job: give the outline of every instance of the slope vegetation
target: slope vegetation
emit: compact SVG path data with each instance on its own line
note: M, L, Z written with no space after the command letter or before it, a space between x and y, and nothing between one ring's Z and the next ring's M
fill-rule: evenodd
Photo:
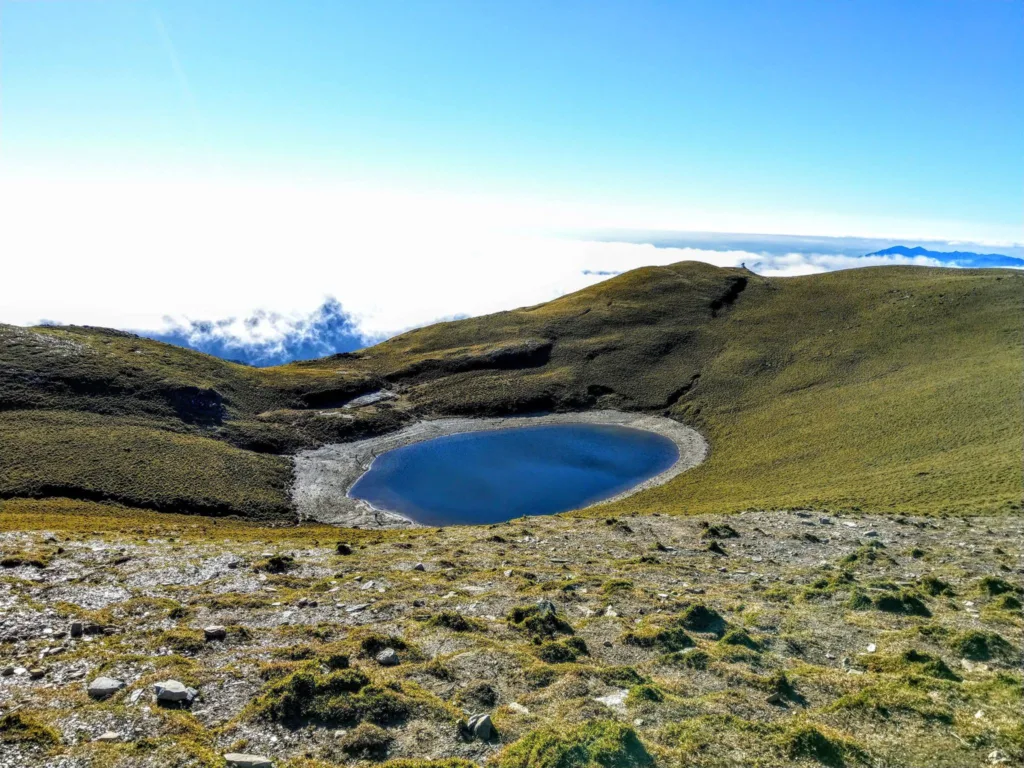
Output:
M1013 271L884 267L782 279L695 263L636 270L547 304L418 329L361 352L259 370L121 333L87 328L0 328L0 497L47 496L111 500L139 507L287 519L290 464L287 454L308 447L391 431L416 418L453 414L488 415L608 407L667 414L702 430L713 447L707 463L666 485L629 498L611 512L678 513L805 507L929 513L1020 510L1022 487L1020 458L1024 437L1024 275ZM354 398L384 389L396 396L361 405Z

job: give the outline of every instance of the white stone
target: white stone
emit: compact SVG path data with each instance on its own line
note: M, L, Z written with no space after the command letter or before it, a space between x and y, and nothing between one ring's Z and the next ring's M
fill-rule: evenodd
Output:
M264 756L240 753L228 753L224 755L224 759L231 768L272 768L273 764L271 760Z

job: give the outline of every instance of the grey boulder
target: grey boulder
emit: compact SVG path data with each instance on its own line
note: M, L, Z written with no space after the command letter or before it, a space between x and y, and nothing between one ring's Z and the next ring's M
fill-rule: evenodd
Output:
M390 667L398 665L400 662L398 655L394 649L387 648L376 656L376 660L381 666Z
M88 684L87 692L90 697L96 699L105 699L112 695L125 686L123 681L109 677L98 677Z
M157 701L173 703L180 702L191 702L197 694L196 690L185 686L184 684L176 680L168 680L154 684L154 689Z
M491 718L489 714L477 714L470 717L468 723L468 729L473 737L482 741L487 741L494 737L495 731Z
M227 633L225 627L218 625L213 625L204 628L204 637L206 641L222 641L226 639Z

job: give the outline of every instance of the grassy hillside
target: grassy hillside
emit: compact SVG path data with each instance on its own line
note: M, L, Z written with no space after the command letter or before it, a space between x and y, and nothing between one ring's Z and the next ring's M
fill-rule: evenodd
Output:
M631 272L546 304L412 331L363 352L260 370L115 332L84 328L0 329L0 497L59 495L84 499L106 499L160 509L287 518L288 452L395 429L412 419L443 414L499 414L609 407L665 413L701 429L713 447L707 463L667 484L619 503L612 511L682 513L799 506L929 513L1020 509L1024 404L1024 275L1010 270L956 270L886 267L777 280L693 262ZM355 397L384 387L399 395L393 400L350 409L339 408Z
M709 462L666 485L619 503L613 511L686 512L808 506L922 512L1019 509L1022 493L1020 456L1024 439L1024 275L1007 271L967 271L915 268L873 268L786 279L767 279L739 271L685 263L662 268L642 269L539 307L435 326L391 340L364 353L376 370L393 370L414 360L443 358L477 344L527 338L555 341L547 363L535 367L447 375L421 384L409 395L419 408L434 412L527 410L531 408L577 408L599 405L661 411L700 428L712 443Z

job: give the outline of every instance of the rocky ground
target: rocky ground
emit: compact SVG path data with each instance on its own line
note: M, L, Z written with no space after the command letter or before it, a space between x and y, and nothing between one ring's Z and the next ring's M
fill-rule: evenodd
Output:
M753 512L726 517L531 518L488 527L369 532L316 528L274 530L150 515L135 527L0 533L0 766L224 766L227 753L262 757L233 764L309 768L409 758L542 768L576 765L755 766L793 765L950 766L1020 765L1024 759L1021 661L1024 522L1015 517L954 519L823 515L816 512Z

